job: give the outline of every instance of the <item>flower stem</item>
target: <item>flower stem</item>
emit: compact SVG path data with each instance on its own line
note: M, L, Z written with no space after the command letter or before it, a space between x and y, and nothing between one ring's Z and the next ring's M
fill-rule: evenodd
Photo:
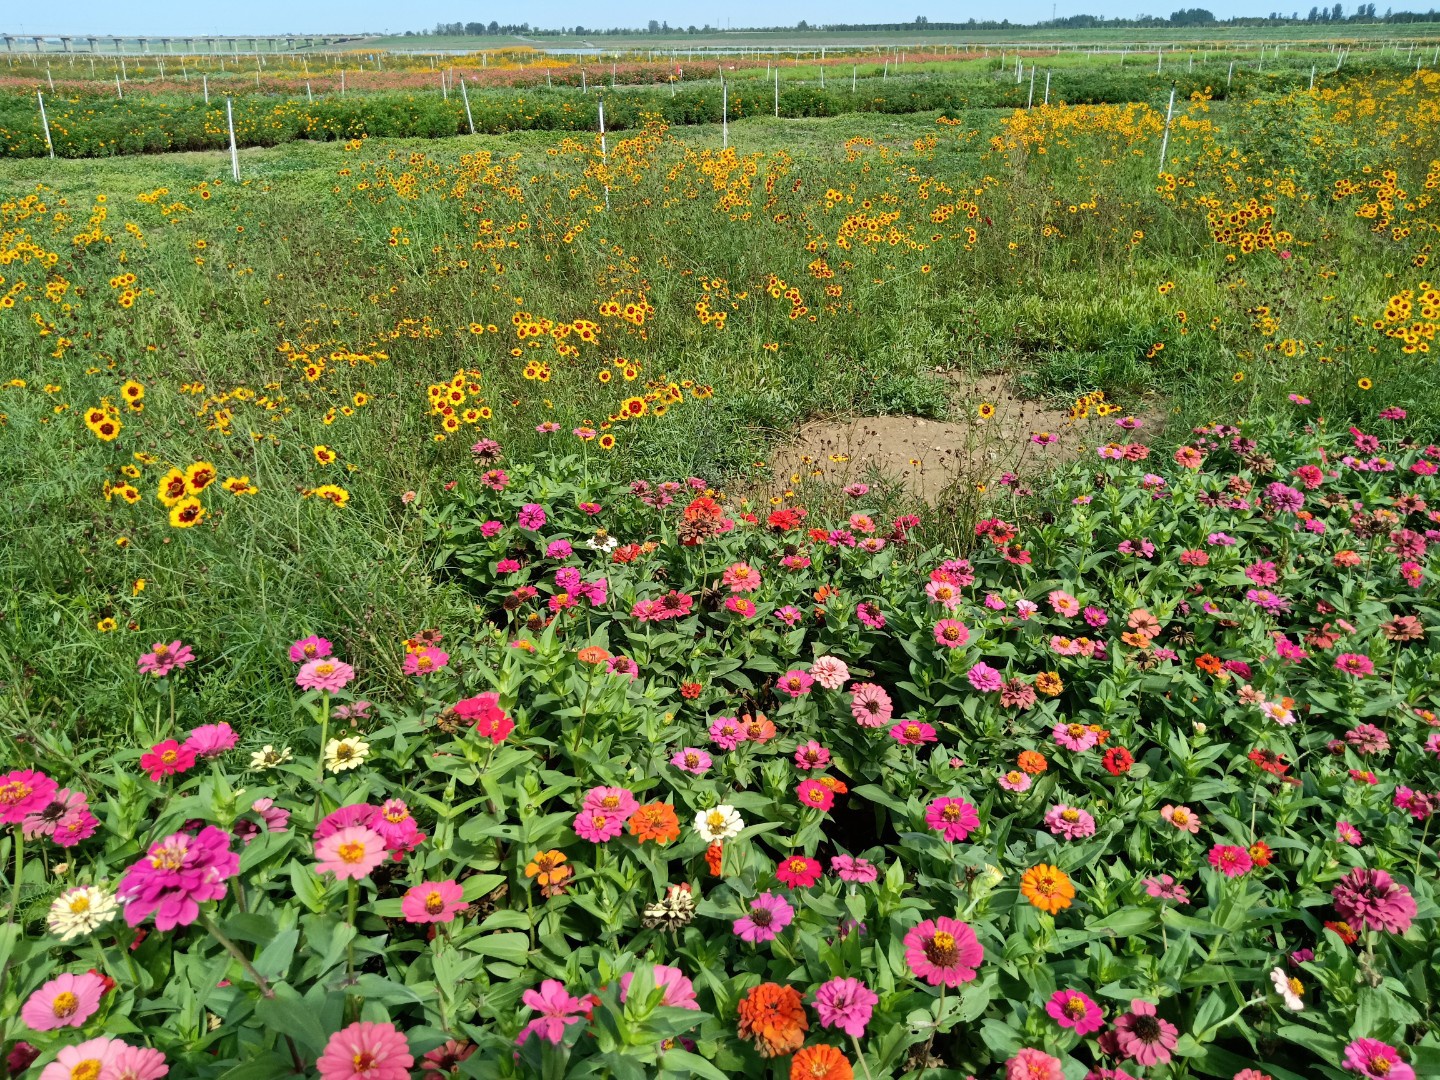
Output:
M330 714L330 693L326 690L322 694L321 717L321 729L316 771L316 784L317 788L323 785L324 775L324 761L325 749L328 738L328 729Z
M21 823L16 823L14 830L15 860L14 878L12 884L11 896L7 918L7 922L13 922L18 908L24 863L24 850L23 827Z
M207 915L202 914L199 920L202 925L230 956L235 959L258 988L263 996L269 999L275 999L275 993L266 979L256 970L251 962L245 957L236 944L221 932Z
M946 998L946 984L940 983L940 994L936 1012L936 1017L932 1025L930 1034L925 1044L919 1063L919 1069L923 1073L928 1066L932 1046L943 1018Z
M867 1080L873 1080L873 1078L864 1057L858 1037L852 1035L851 1037L857 1060Z

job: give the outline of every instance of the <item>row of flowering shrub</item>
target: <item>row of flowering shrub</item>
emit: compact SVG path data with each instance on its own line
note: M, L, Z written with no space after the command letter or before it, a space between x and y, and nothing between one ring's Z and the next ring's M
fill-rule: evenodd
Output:
M132 748L59 760L26 743L0 782L9 893L0 1026L10 1075L55 1080L319 1075L326 1080L530 1076L875 1078L922 1074L1060 1080L1159 1077L1407 1079L1439 1072L1434 817L1440 802L1433 557L1438 449L1408 440L1398 411L1386 432L1327 432L1302 398L1282 415L1255 429L1213 426L1161 461L1123 423L1098 457L1056 473L1044 500L980 522L968 557L926 548L916 518L877 519L864 483L846 489L853 511L829 521L796 505L747 509L694 478L617 484L595 460L552 453L519 465L482 440L473 474L415 501L433 540L435 568L472 586L481 625L422 630L397 648L404 676L354 670L318 627L296 626L294 730L262 737L239 715L175 729L199 670L223 663L224 627L156 646L137 661L157 693L131 716Z

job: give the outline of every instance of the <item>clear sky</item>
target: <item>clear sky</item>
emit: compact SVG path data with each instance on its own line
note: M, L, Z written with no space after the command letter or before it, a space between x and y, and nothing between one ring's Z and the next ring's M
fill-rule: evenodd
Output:
M731 0L725 4L667 3L662 0L618 0L602 5L572 0L482 5L468 0L314 0L298 3L281 0L142 0L138 3L115 3L111 0L69 0L63 3L38 4L13 0L0 15L0 31L16 34L245 34L419 31L442 21L525 22L537 27L643 26L652 18L677 26L715 26L792 25L801 18L814 24L912 19L921 14L935 21L1008 18L1014 22L1030 22L1051 17L1052 0L1013 0L1009 3L950 6L915 0L899 5L868 0ZM1053 5L1059 15L1086 13L1120 18L1143 14L1167 15L1177 8L1203 6L1221 18L1266 14L1279 6L1194 0L1164 0L1151 4L1129 0L1072 1ZM1432 6L1422 0L1416 5L1396 3L1396 8ZM1356 3L1346 2L1347 13Z

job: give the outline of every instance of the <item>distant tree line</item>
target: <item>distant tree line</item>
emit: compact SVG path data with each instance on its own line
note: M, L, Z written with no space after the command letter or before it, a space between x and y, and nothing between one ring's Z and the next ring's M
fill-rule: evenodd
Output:
M903 31L919 29L961 32L983 30L1195 27L1200 26L1252 27L1309 23L1344 24L1386 24L1431 23L1440 21L1440 14L1433 8L1423 13L1388 9L1382 14L1377 14L1375 3L1360 4L1347 16L1341 2L1331 7L1312 7L1307 14L1273 12L1265 17L1246 17L1218 20L1210 10L1198 7L1178 10L1165 17L1109 18L1091 15L1076 15L1033 23L969 19L965 22L934 22L920 15L911 22L813 25L803 20L792 26L728 28L726 32L823 31ZM722 32L712 25L672 27L667 22L651 19L644 28L588 28L581 25L544 29L523 24L502 24L497 21L439 23L431 31L406 31L405 36L519 36L523 37L712 34Z

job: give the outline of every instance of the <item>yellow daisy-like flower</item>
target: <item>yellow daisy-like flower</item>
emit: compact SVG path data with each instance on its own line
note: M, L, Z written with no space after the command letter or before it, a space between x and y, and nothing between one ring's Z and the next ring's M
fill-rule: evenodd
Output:
M178 528L188 528L198 524L204 519L206 512L199 499L192 497L187 497L178 501L170 508L169 521L172 526Z

